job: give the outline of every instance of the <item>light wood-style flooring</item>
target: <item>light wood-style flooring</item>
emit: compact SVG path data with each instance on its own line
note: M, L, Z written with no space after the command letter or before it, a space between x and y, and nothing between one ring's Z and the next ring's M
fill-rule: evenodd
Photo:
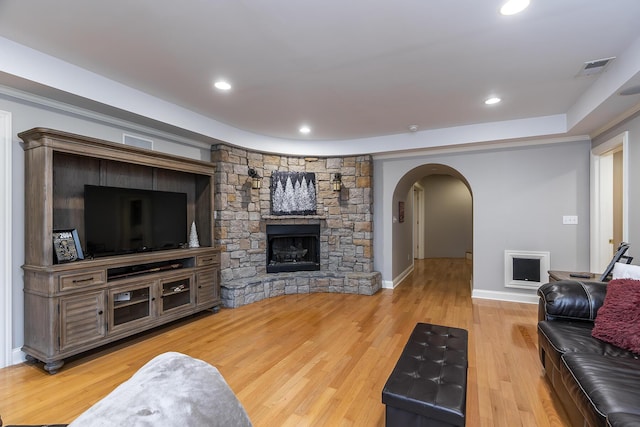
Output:
M543 376L537 352L536 305L474 299L470 298L469 267L463 259L417 260L414 272L394 290L382 290L373 296L330 294L293 295L273 298L236 309L223 309L217 314L200 315L70 361L54 376L45 373L40 365L21 364L0 370L0 415L6 424L62 423L69 422L129 377L152 357L167 351L178 351L206 361L217 367L240 399L256 427L289 426L384 426L384 406L381 402L381 390L416 322L426 322L464 328L469 331L469 382L467 400L467 426L568 426L566 416L554 401L553 393Z

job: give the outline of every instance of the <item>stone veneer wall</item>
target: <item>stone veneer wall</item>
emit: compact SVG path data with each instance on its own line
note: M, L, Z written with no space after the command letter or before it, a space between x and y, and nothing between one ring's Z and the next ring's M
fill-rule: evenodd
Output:
M372 164L371 156L334 157L296 157L259 153L222 144L212 145L212 160L216 166L215 193L215 243L223 248L221 264L222 296L225 306L236 307L270 297L292 293L329 292L357 293L371 295L381 288L381 275L373 271ZM282 224L286 223L306 224L319 223L321 227L320 247L321 251L320 271L266 274L266 224ZM316 177L317 197L317 216L271 216L270 180L272 171L314 172ZM252 189L248 171L251 167L264 177L261 190ZM332 191L331 180L335 173L341 173L343 186L340 192Z

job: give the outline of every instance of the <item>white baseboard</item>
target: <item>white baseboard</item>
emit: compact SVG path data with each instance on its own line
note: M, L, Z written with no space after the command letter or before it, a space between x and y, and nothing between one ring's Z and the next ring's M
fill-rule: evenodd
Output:
M26 353L22 352L20 348L14 348L12 352L12 357L11 364L14 365L22 363L26 361Z
M392 281L383 281L383 285L382 287L386 289L393 289L399 285L414 269L414 265L413 262L410 266Z
M510 292L496 291L491 291L474 289L472 292L472 298L495 300L513 302L525 303L534 304L538 304L539 298L536 293L528 294Z
M394 283L393 281L389 281L383 280L382 283L382 288L385 289L394 289Z

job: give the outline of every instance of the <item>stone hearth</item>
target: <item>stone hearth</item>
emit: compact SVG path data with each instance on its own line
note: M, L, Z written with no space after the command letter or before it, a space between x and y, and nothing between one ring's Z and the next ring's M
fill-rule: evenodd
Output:
M296 272L294 273L280 273L260 275L251 278L239 279L223 282L222 291L222 302L225 307L234 308L272 297L294 294L304 294L320 292L333 293L345 293L365 295L372 295L382 288L381 276L379 272L367 273L348 273L344 274L327 272Z
M237 307L266 298L294 293L331 292L371 295L381 288L381 274L373 271L372 194L372 160L370 156L335 157L329 158L284 156L254 152L221 144L212 146L212 160L216 166L215 179L215 240L222 248L221 290L224 306ZM266 273L266 224L320 224L320 270L282 273ZM317 191L317 215L282 216L271 215L271 207L269 183L272 171L315 172ZM252 167L264 178L262 189L252 189L248 171ZM331 179L335 173L341 173L343 185L341 192L332 191Z

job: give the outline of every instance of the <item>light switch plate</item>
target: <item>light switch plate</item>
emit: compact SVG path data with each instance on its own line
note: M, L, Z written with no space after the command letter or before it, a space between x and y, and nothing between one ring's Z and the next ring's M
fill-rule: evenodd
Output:
M578 216L574 215L567 215L563 216L563 224L566 225L577 225L578 223Z

